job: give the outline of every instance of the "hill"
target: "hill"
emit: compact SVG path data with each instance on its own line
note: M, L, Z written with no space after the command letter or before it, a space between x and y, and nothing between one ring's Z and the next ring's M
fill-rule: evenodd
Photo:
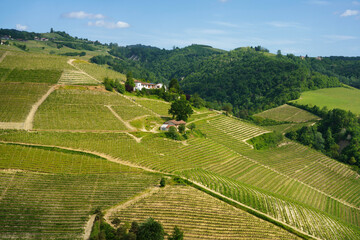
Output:
M261 150L255 150L248 140L271 133L269 129L208 109L194 109L194 113L189 119L188 124L194 124L179 141L168 138L164 132L159 131L159 126L168 119L167 111L171 105L159 99L144 98L135 93L121 94L105 90L101 83L103 78L110 75L119 78L124 76L106 68L86 62L83 57L57 56L22 50L13 46L0 46L2 75L0 89L3 94L0 137L0 202L1 221L0 238L65 239L82 239L91 229L94 210L99 208L114 217L120 216L122 224L134 220L141 220L151 215L162 222L166 229L172 229L174 222L191 237L202 238L201 233L208 231L214 236L227 238L246 239L250 236L258 238L353 239L360 239L360 175L350 167L309 148L285 138L273 147ZM225 62L234 54L234 66L243 66L235 58L248 58L249 68L259 60L278 67L282 64L295 76L306 73L306 68L293 62L290 57L278 57L251 49L240 49L227 53L217 53L207 56L231 68L231 62ZM284 118L295 122L300 115L303 121L312 120L313 116L291 107L276 109L279 114L277 120ZM308 87L314 75L320 84L324 76L315 74L296 83ZM167 186L161 189L158 185L162 177L167 178ZM181 219L173 216L178 212L182 213ZM22 94L30 100L21 99ZM198 227L192 229L188 223ZM190 200L184 202L183 196ZM275 75L277 71L268 71ZM148 194L154 190L157 194Z
M315 105L321 108L326 107L330 109L338 108L350 111L358 115L360 114L360 90L355 88L345 87L338 88L321 89L313 91L307 91L302 93L300 98L292 102L302 105L310 105L314 106Z

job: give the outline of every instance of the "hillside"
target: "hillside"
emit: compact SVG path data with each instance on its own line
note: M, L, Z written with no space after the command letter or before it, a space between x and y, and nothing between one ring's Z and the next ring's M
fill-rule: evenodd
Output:
M158 99L107 91L101 83L106 76L123 80L125 76L106 68L85 61L83 57L61 56L14 49L10 46L0 46L1 85L0 154L0 204L1 220L0 239L14 238L47 239L83 239L91 229L95 209L100 208L105 214L109 223L118 216L122 223L154 217L163 224L168 233L176 223L190 239L228 238L237 239L295 239L299 237L307 239L360 239L360 175L350 167L307 147L286 139L275 147L263 150L255 150L248 140L269 133L269 129L208 109L195 109L187 124L195 123L195 130L187 129L187 137L180 141L171 140L158 128L168 117L169 103ZM282 66L295 75L306 74L305 68L297 65L287 58L278 58L267 53L240 49L227 53L217 53L211 56L215 62L232 65L225 61L230 55L240 59L250 57L249 64L261 59L273 66ZM311 122L315 116L291 107L283 107L275 120L286 118L294 124ZM309 88L312 77L294 83ZM162 177L166 177L167 187L159 188L159 182ZM243 61L233 61L234 66L240 66ZM270 73L277 74L274 68Z

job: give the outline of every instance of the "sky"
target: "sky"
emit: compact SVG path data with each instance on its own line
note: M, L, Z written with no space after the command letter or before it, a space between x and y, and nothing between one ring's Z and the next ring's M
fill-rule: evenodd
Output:
M193 44L203 44L226 50L231 50L239 47L254 46L260 45L275 53L279 50L284 54L292 53L296 55L321 56L360 56L360 1L348 0L119 0L115 1L105 0L64 0L60 1L44 0L0 0L0 28L7 28L37 32L49 32L51 27L56 31L64 31L73 36L106 43L117 43L121 46L137 44L149 45L161 48L170 49L174 47L183 47Z

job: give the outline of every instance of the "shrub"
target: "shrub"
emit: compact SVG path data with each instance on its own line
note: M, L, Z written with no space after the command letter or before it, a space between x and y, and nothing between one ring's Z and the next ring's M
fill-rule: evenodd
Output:
M149 218L146 222L140 225L138 231L136 240L163 240L165 235L164 230L161 224L155 221L153 218Z
M166 136L171 139L175 140L179 140L181 139L179 134L176 128L177 127L172 126L170 127L168 132L166 132Z
M160 181L160 187L165 187L166 183L165 179L163 176Z

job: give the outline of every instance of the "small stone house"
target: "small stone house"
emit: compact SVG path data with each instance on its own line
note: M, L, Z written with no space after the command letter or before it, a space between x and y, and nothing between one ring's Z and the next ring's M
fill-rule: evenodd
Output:
M173 126L177 128L179 127L177 126L184 124L185 126L186 122L182 120L178 121L174 120L170 120L166 122L161 125L160 130L164 131L168 131L171 126Z

